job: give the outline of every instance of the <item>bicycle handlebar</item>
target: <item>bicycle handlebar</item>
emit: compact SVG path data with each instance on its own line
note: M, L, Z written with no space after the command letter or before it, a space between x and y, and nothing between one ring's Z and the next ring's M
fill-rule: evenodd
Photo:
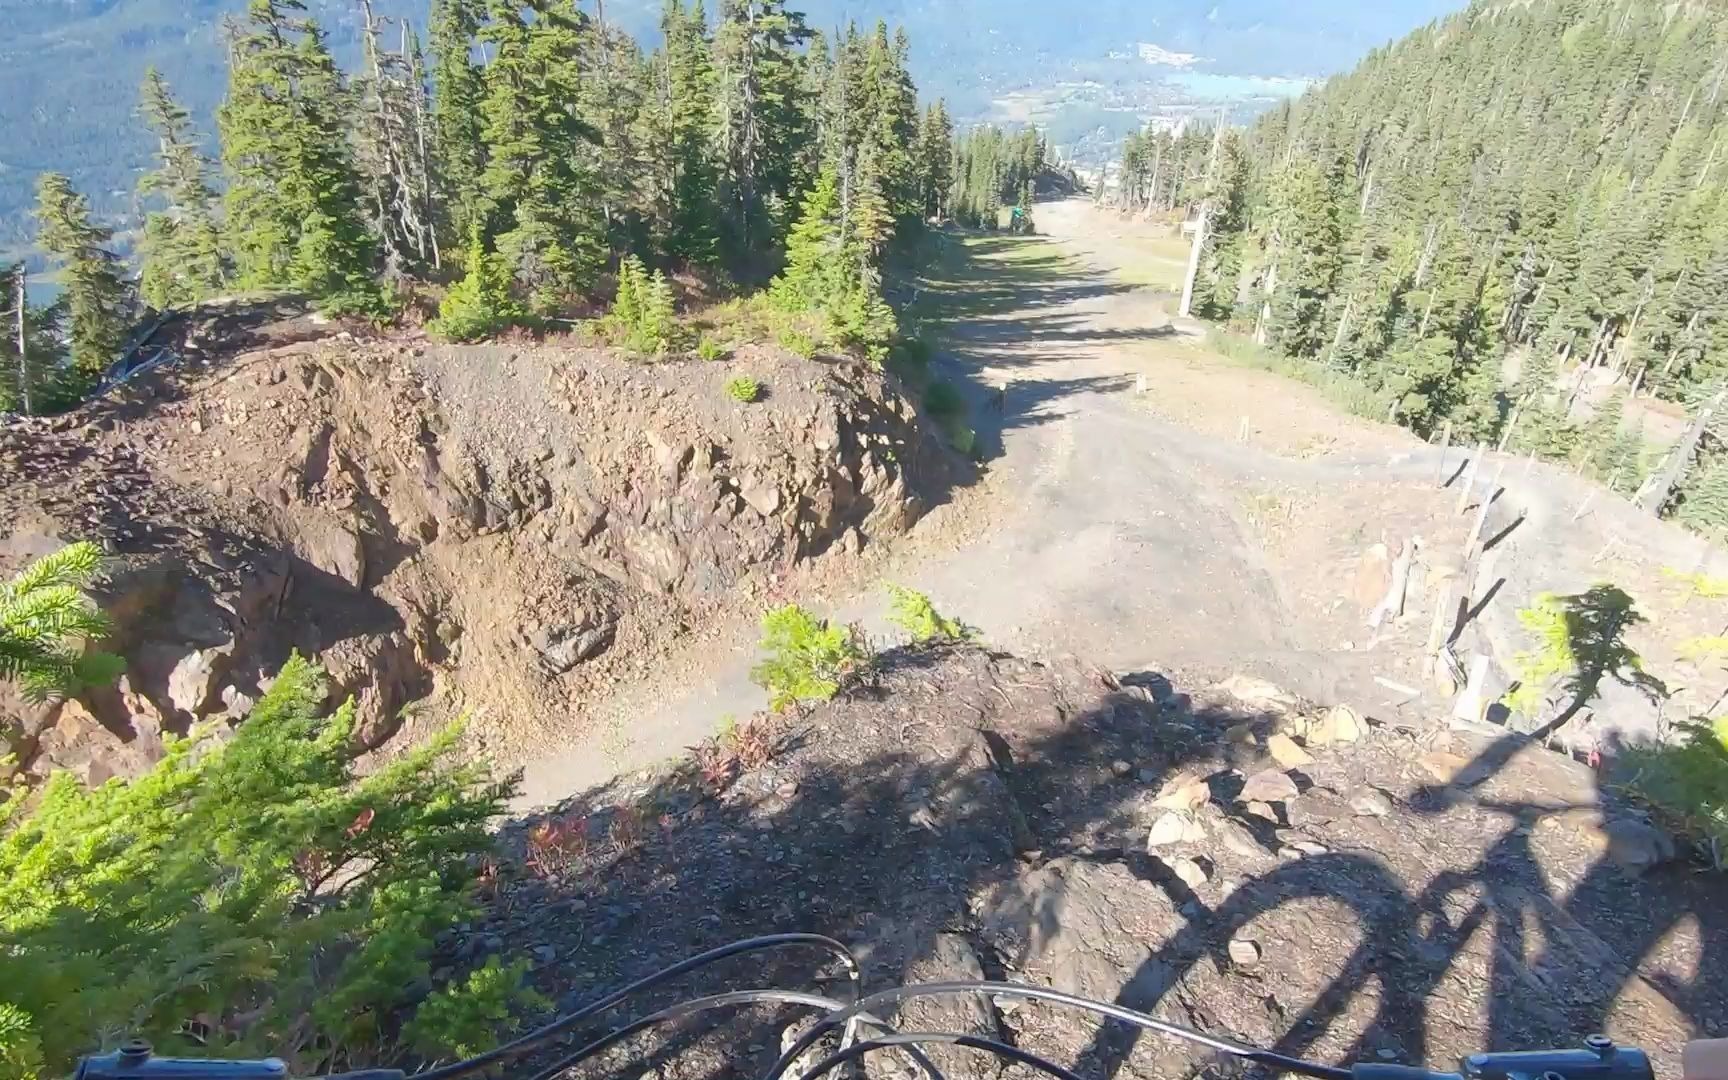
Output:
M824 1012L783 1054L762 1080L811 1080L838 1065L878 1049L901 1048L934 1080L945 1079L918 1047L922 1042L948 1042L1024 1060L1052 1076L1073 1077L1073 1073L1036 1055L990 1040L955 1032L897 1032L877 1018L883 1009L916 997L983 995L1026 999L1079 1010L1194 1043L1276 1071L1329 1080L1655 1080L1649 1059L1640 1049L1618 1046L1603 1034L1587 1037L1582 1048L1472 1054L1464 1059L1459 1072L1437 1072L1418 1067L1380 1062L1341 1067L1316 1063L1258 1048L1229 1037L1206 1034L1123 1006L1094 1001L1049 988L1002 982L935 983L898 987L862 996L857 959L839 941L808 933L779 933L737 941L695 955L637 980L484 1053L409 1075L398 1069L371 1069L331 1075L316 1080L457 1080L560 1043L582 1023L630 998L682 975L741 954L788 948L816 948L841 961L850 1002L772 989L738 991L691 1000L624 1025L533 1074L534 1080L547 1080L617 1041L671 1019L716 1007L792 1001ZM157 1057L148 1043L135 1039L114 1052L81 1058L73 1080L289 1080L286 1062L275 1058L233 1060ZM843 1031L841 1049L802 1074L792 1071L795 1061L829 1031ZM882 1030L881 1036L859 1040L859 1023Z
M1405 1065L1378 1063L1359 1063L1351 1069L1353 1080L1654 1080L1653 1069L1646 1054L1639 1049L1618 1046L1604 1035L1592 1035L1586 1039L1584 1048L1510 1052L1478 1053L1463 1058L1460 1073L1437 1072Z
M1604 1036L1590 1035L1583 1048L1472 1054L1464 1059L1458 1072L1431 1071L1420 1067L1379 1062L1355 1064L1349 1071L1353 1080L1655 1080L1647 1054L1638 1049L1618 1046ZM276 1058L226 1060L162 1057L153 1054L149 1045L136 1040L115 1052L81 1058L74 1080L288 1080L287 1064ZM396 1069L371 1069L325 1076L316 1080L408 1080L406 1072Z

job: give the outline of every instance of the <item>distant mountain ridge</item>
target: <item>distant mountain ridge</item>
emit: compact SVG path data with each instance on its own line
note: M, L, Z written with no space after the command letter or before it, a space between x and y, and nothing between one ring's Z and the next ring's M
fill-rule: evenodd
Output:
M1142 0L1093 0L1084 18L1044 0L810 0L804 5L811 27L825 31L849 22L903 24L913 40L913 74L926 96L946 96L961 121L983 118L994 99L1017 89L1072 79L1118 79L1138 77L1125 63L1157 71L1137 55L1140 42L1209 59L1189 69L1227 74L1322 76L1346 68L1374 47L1454 7L1452 0L1395 0L1363 12L1343 0L1224 0L1208 10ZM67 171L105 214L128 214L137 171L149 153L149 139L134 115L139 82L147 64L160 67L206 131L226 84L220 20L244 9L245 0L0 0L0 103L0 251L26 241L32 184L40 171ZM352 57L359 15L356 0L308 0L340 56ZM657 38L658 0L616 0L605 5L605 14L649 45ZM381 16L408 16L424 27L428 0L373 0Z

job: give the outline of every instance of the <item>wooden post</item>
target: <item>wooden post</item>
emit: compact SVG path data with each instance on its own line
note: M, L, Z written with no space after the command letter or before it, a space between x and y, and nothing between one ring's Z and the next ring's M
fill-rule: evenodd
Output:
M1443 483L1445 476L1445 464L1447 451L1449 447L1452 434L1452 423L1450 419L1444 421L1439 448L1439 459L1434 485L1439 486Z
M1368 617L1368 627L1376 629L1389 618L1394 618L1402 614L1414 557L1420 544L1420 539L1414 537L1403 542L1392 568L1390 585L1386 593Z
M1437 682L1444 666L1442 655L1448 641L1451 624L1456 612L1456 577L1449 574L1438 582L1436 602L1424 654L1428 667L1430 681ZM1447 676L1449 683L1451 678L1449 670ZM1454 685L1448 691L1455 689Z
M1460 490L1455 509L1455 514L1462 514L1467 506L1479 471L1483 456L1486 451L1486 442L1479 442L1475 451L1463 476Z
M1474 552L1481 535L1489 509L1499 489L1499 484L1505 468L1505 461L1503 457L1498 464L1494 475L1480 503L1464 546L1464 557L1468 560Z
M1474 653L1470 661L1466 686L1455 700L1451 712L1452 719L1468 724L1474 724L1481 721L1487 704L1484 694L1490 659L1486 654Z

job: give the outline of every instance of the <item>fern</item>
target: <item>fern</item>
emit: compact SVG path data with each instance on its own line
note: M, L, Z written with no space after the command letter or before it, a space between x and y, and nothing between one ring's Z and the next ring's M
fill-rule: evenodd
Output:
M1627 751L1627 764L1632 768L1632 789L1664 813L1685 832L1711 843L1719 863L1728 850L1728 716L1710 721L1693 721L1680 725L1682 738L1672 743L1635 746Z

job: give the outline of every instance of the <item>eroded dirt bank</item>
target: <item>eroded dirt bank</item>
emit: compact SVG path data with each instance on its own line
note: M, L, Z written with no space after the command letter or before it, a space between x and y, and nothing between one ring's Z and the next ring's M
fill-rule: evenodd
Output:
M291 648L319 656L341 693L357 694L366 745L390 741L406 705L411 730L468 712L475 741L507 761L522 759L544 738L571 736L587 695L651 663L657 649L728 606L761 605L787 570L822 559L838 560L906 529L966 468L919 432L912 408L889 377L850 362L807 361L773 350L749 349L728 363L642 364L604 351L543 346L448 347L357 340L292 319L275 324L278 338L319 337L164 367L107 401L54 420L18 420L0 434L0 464L8 478L0 503L10 530L0 541L0 573L74 538L99 540L116 556L102 603L114 615L129 670L120 686L47 711L12 703L20 759L35 772L62 765L93 779L137 771L158 753L161 730L184 731L197 720L240 717ZM767 387L766 401L743 406L723 393L727 377L746 370Z

